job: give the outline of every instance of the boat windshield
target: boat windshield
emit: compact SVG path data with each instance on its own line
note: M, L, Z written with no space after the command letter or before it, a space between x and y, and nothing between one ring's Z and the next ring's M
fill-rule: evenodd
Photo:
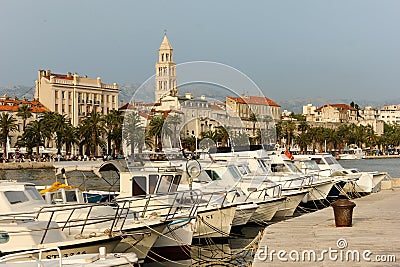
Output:
M313 160L307 160L302 162L302 167L303 169L312 170L320 170L320 169L317 163Z
M325 161L330 165L339 164L335 158L331 157L325 157Z
M250 173L251 172L248 166L244 165L238 165L237 167L241 174L241 175L245 175Z
M240 174L235 166L228 166L228 170L230 174L231 174L235 181L237 181L241 179L241 175Z
M26 192L30 198L32 198L34 200L39 200L43 201L43 198L35 187L31 186L27 186L26 188Z
M263 172L268 172L269 168L269 164L265 161L260 159L258 160L257 161L259 166Z
M175 192L179 184L181 176L179 175L162 175L160 179L160 181L157 192L160 193L162 193Z
M300 172L300 170L291 162L285 162L285 164L290 171L290 172L297 173L295 172Z

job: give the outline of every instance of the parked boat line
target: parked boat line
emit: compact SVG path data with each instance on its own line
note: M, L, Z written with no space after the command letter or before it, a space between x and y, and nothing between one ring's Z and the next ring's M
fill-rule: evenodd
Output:
M83 220L83 233L90 233L92 223L94 228L99 228L101 233L106 233L120 240L114 252L134 252L141 262L166 260L168 266L176 260L191 260L192 248L195 244L204 242L210 244L219 239L225 240L235 236L232 226L243 227L250 222L266 225L292 214L298 208L304 211L308 211L327 206L339 194L356 193L351 196L358 196L360 192L369 193L379 191L381 178L364 189L360 185L349 187L348 192L343 191L345 184L357 182L360 176L355 169L349 169L351 174L348 178L345 170L332 169L333 159L325 172L322 164L316 169L304 165L302 173L293 158L271 151L250 151L251 153L236 152L217 155L204 154L200 157L174 158L169 161L146 161L141 164L124 160L104 162L62 162L57 165L56 172L77 170L97 172L103 176L98 180L105 180L111 176L114 182L107 184L118 186L115 196L119 195L113 203L105 204L108 208L100 206L95 210L106 210L110 215L106 223L104 215L98 217L90 205L87 205L82 191L76 186L62 186L43 191L50 210L62 214L53 221L43 217L42 221L61 225L70 220L73 226L69 231L73 240L79 228L75 227L75 220ZM222 260L205 257L205 266L210 263L217 264L231 260L238 260L234 253L227 253ZM4 188L5 195L12 206L17 199L23 199L23 194L7 193L9 189ZM68 206L75 211L69 215L59 209ZM79 209L78 204L88 208L88 212ZM58 181L68 183L67 179L61 180L58 176ZM250 249L246 245L240 253ZM372 176L364 178L372 181ZM252 247L258 242L253 240ZM304 163L314 159L305 159ZM86 224L86 217L91 223ZM195 258L202 261L201 256Z

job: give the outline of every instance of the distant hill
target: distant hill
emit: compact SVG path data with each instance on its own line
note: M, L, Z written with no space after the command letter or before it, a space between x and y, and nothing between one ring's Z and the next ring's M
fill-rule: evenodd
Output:
M12 98L14 98L16 97L20 99L26 98L29 99L33 99L34 95L35 88L31 86L15 85L17 86L10 86L0 87L0 96L2 96L6 94Z
M283 100L275 99L271 99L281 105L281 109L291 111L295 113L302 113L302 108L304 105L311 104L318 107L328 103L344 103L349 104L353 101L361 107L369 106L376 107L381 107L385 105L398 104L400 103L400 98L383 101L371 101L352 99L332 99L317 97L316 98L308 97L309 98L293 99L281 99ZM128 84L120 84L119 87L120 91L119 99L125 103L132 101L130 100L148 102L154 102L154 84L148 84L146 88L137 89L142 85L135 83L130 83ZM234 95L225 89L217 86L203 85L199 85L188 85L179 89L180 94L191 93L196 97L204 95L209 99L224 101L226 95ZM26 98L31 100L34 96L34 87L30 86L16 85L14 86L6 86L0 87L0 96L6 94L12 98L16 97L20 99Z
M398 100L380 102L378 101L369 101L352 99L348 99L342 98L344 99L312 98L303 98L305 99L300 99L280 100L282 101L276 100L277 103L281 105L281 111L286 110L291 111L298 114L302 112L302 107L308 104L311 104L317 107L319 107L329 103L334 104L340 103L349 104L353 101L361 107L369 106L376 107L381 107L385 105L395 104L400 103L400 99Z

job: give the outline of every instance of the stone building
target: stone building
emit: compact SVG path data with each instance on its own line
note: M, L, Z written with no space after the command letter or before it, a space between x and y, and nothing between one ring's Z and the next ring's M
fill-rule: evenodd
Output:
M35 94L35 98L46 106L50 111L62 114L66 114L71 121L73 126L78 126L81 120L86 116L93 111L99 112L104 115L108 114L112 110L118 110L118 95L120 91L116 83L110 84L103 83L100 77L95 79L68 72L67 74L57 74L53 73L49 70L39 70L36 82Z

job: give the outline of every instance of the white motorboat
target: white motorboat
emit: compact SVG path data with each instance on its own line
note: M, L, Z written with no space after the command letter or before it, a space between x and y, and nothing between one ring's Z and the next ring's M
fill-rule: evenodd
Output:
M82 206L70 206L54 208L54 206L48 206L34 186L33 184L13 181L0 181L0 200L2 204L0 207L0 228L2 232L2 239L0 243L0 250L2 255L38 248L59 247L64 254L72 255L97 252L100 244L106 247L108 251L112 251L120 241L120 237L116 236L112 236L109 230L112 225L115 216L108 216L107 214L91 217L90 213L86 212L86 217L79 219L71 214L82 212L81 211ZM95 230L95 224L99 224L99 228ZM68 213L69 217L63 216ZM109 228L104 228L107 224Z
M312 155L299 155L294 158L306 158L314 161L317 163L320 170L319 173L322 176L344 176L348 178L352 178L354 182L347 183L343 189L347 192L351 192L355 191L359 193L368 193L375 192L380 190L380 182L389 175L385 172L369 172L361 171L355 168L347 169L341 166L339 162L330 154L326 153L320 153Z
M155 239L153 244L144 248L139 248L139 250L149 250L147 261L158 260L184 260L190 258L190 248L194 230L197 211L198 194L194 191L188 198L187 194L176 192L178 184L182 178L182 171L168 170L164 168L152 170L144 170L136 169L131 172L123 165L113 162L107 162L100 170L100 174L106 170L112 170L118 173L120 180L120 189L119 196L115 199L119 205L135 199L139 202L141 198L150 199L149 203L144 205L148 207L147 214L156 213L169 219L165 228L161 229L156 229L158 234L154 234ZM176 211L174 218L168 218L168 214L172 211ZM191 203L183 203L183 198L191 200ZM155 194L159 194L158 199L151 200ZM128 247L128 243L120 246ZM154 208L159 210L149 211ZM138 250L134 253L140 253ZM134 206L131 202L129 205ZM164 205L168 203L169 206Z
M357 148L350 148L343 150L343 152L338 155L340 160L353 160L360 159L364 158L365 154L363 150L361 148L355 147Z
M107 253L106 248L101 246L98 253L74 255L67 255L62 253L61 249L57 248L42 249L36 250L30 250L23 252L11 254L0 258L0 266L17 267L63 267L61 266L70 267L100 267L133 266L139 261L135 253ZM49 251L55 251L56 258L49 259L44 256L44 255L48 254ZM37 258L33 259L26 259L27 257L31 257L31 255L37 255Z
M223 188L226 190L235 189L235 196L227 199L233 203L238 203L238 208L241 206L245 206L251 203L258 206L253 212L247 212L248 222L264 223L272 219L281 205L286 199L280 195L280 188L275 184L269 187L269 192L265 188L248 190L247 184L244 180L248 179L250 171L245 162L232 162L227 163L219 162L208 164L205 168L208 175L212 178L213 182L208 185L203 187L204 189L212 191L216 187ZM279 191L274 193L274 186Z

